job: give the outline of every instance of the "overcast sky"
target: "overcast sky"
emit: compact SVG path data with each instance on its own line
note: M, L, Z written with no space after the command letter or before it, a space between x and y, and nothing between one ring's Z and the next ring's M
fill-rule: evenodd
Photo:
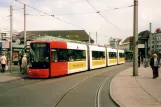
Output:
M95 10L88 4L87 0L18 0L25 3L31 6L43 11L47 13L52 14L59 18L72 23L80 27L78 27L68 24L49 16L42 16L40 15L45 15L28 7L26 8L27 14L31 14L27 16L27 30L77 30L84 29L88 33L90 32L93 39L95 40L96 38L96 31L98 34L98 43L101 44L106 44L109 42L109 38L113 37L114 38L119 38L124 39L129 36L133 36L133 7L125 8L124 8L117 10L107 11L101 12L102 16L106 18L108 20L106 20L96 13L90 13L91 12L95 12ZM152 22L152 32L154 32L156 28L160 28L161 14L160 9L161 11L161 0L139 0L139 32L150 29L149 28L149 22ZM13 0L0 0L0 28L7 27L9 28L10 23L9 22L9 17L5 17L9 15L9 6L12 5L14 9L18 9L20 10L14 10L13 13L13 27L15 30L22 31L23 29L23 9L19 8L23 8L23 5ZM89 0L90 3L99 11L103 10L107 10L127 6L133 5L133 0ZM84 14L66 15L64 14L83 13L87 13L89 12L89 14Z

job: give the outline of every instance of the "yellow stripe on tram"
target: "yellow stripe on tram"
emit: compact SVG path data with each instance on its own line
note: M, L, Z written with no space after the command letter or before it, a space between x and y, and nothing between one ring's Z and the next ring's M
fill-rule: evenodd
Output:
M113 64L117 63L117 59L109 59L109 64Z
M105 64L105 60L92 60L92 66L96 66L103 65Z
M86 61L83 61L79 62L68 62L69 71L70 70L83 68L86 68L87 64L86 66Z
M125 58L121 58L120 57L119 62L125 62Z

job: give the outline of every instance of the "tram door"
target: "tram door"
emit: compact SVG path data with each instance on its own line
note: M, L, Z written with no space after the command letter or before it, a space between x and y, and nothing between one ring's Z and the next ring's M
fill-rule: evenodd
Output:
M59 49L51 49L51 61L50 65L51 63L50 70L50 75L53 76L57 76L66 75L67 73L68 62L60 60L59 61L60 57L59 59L60 53L61 50Z

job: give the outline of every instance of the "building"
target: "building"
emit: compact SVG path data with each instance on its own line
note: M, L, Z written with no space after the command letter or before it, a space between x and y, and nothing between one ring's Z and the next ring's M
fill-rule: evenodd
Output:
M132 51L133 53L133 36L129 36L131 37L127 37L119 46L119 49L125 50L126 61L127 60L132 59L133 55Z
M113 48L118 48L119 42L120 44L121 39L116 38L112 38L112 36L109 40L110 44L110 47Z
M138 34L138 54L145 57L149 56L149 52L148 54L149 48L149 44L148 43L150 35L150 31L146 30L141 32Z
M131 37L127 37L119 46L119 48L125 50L125 52L129 52L128 51L132 52L133 50L133 36L129 36Z
M40 31L26 31L26 35L27 41L31 41L36 39L40 37L41 38L45 36L48 36L57 38L61 38L71 40L84 42L88 43L89 41L89 35L83 30L44 30ZM21 38L20 39L23 44L24 38L24 32L22 32L24 31L20 32L19 36L17 36L17 38ZM94 41L91 37L90 42L93 43L94 43Z
M157 32L159 33L153 33L149 36L152 36L152 53L155 52L159 53L160 55L161 53L161 32ZM150 38L148 41L148 44L150 44ZM150 45L148 45L148 48L150 49ZM150 51L150 50L149 50L149 51Z
M0 39L1 41L4 40L10 41L10 29L6 28L0 28ZM14 40L16 36L19 35L19 32L15 30L13 30L13 38Z

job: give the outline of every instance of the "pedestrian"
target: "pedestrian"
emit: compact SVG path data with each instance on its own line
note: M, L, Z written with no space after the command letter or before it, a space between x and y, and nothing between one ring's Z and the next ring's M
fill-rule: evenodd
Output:
M4 53L3 53L0 59L1 61L2 71L0 72L4 73L5 71L7 60L7 59Z
M21 57L20 55L19 60L20 72L22 72L22 55Z
M153 71L153 79L157 78L158 76L159 78L159 74L158 69L160 66L160 61L157 55L158 54L153 54L153 56L150 61L150 65Z
M22 73L25 74L27 73L27 55L25 53L22 59Z
M144 56L142 54L141 58L141 62L143 65L144 60Z
M138 55L138 67L140 67L140 55Z

